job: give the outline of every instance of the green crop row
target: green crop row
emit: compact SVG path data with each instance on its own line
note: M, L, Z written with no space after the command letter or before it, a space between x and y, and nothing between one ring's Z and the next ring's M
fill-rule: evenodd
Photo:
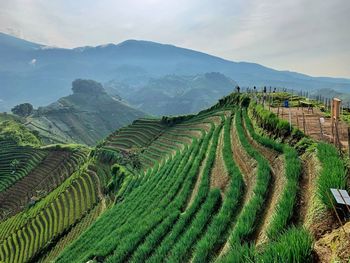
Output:
M191 223L188 227L188 231L185 232L170 251L168 256L165 262L184 262L185 260L190 258L190 250L193 245L201 234L205 231L206 227L210 222L215 215L218 208L220 206L221 200L220 189L213 189L209 194L206 200L200 209Z
M208 152L207 151L208 146L209 142L209 137L206 138L204 143L205 147L202 150L199 156L200 156L195 166L194 173L196 173L199 167L200 163L204 161L205 154L207 156L206 163L202 164L204 168L202 172L200 184L197 194L193 202L187 210L182 215L177 223L167 237L161 244L152 257L147 262L158 262L162 261L166 258L168 258L168 255L171 249L184 235L188 235L188 231L190 231L188 228L190 223L195 216L198 210L206 199L209 191L210 185L210 176L211 170L215 160L216 153L216 149L218 144L218 140L221 129L221 125L214 130L212 142ZM186 253L186 245L178 248L178 254L180 250L184 253ZM200 176L199 174L196 176ZM187 247L188 250L188 244Z
M249 240L250 235L254 233L258 218L259 215L262 211L266 196L268 191L268 187L270 180L270 167L268 162L249 142L244 130L242 123L242 115L241 111L236 111L236 117L235 117L237 133L240 141L242 145L245 150L252 158L256 160L258 165L258 169L256 177L256 181L255 185L253 189L253 194L241 212L234 227L229 239L231 247L231 251L234 251L238 246L238 249L243 241Z
M243 188L243 179L239 169L234 161L232 154L231 134L230 130L232 121L232 118L227 118L224 127L224 137L223 156L226 168L231 180L223 202L223 204L218 214L214 218L208 229L202 239L198 243L194 252L194 257L193 262L210 262L215 253L215 248L222 246L225 241L225 236L227 236L230 226L234 220L236 211L237 211L239 203L241 199Z
M185 164L190 157L194 147L184 151L183 155L178 154L163 165L159 172L127 196L122 203L116 205L99 218L96 223L77 240L73 246L67 248L62 255L58 258L59 262L71 262L70 255L79 255L83 259L95 255L107 255L111 253L118 243L118 239L117 231L123 232L123 228L129 227L132 222L142 219L142 214L147 214L148 210L154 209L159 203L175 182L177 178L174 176L170 176L170 174L176 174L176 171L184 168ZM97 241L95 238L96 234L105 237ZM118 218L117 222L112 218ZM154 190L159 188L159 192ZM113 224L110 223L112 220Z
M178 186L172 189L162 201L165 204L160 206L169 211L164 214L174 213L180 209L185 205L194 183L195 179L200 163L200 158L201 154L195 154L195 156L191 163L189 162L185 165L188 167L187 170L185 167L185 171L180 170L180 173L183 173L182 178L183 179L178 181ZM132 251L138 246L134 244L134 249L131 245L126 247L123 245L119 246L116 251L112 256L108 258L108 262L124 262L127 256L130 256ZM156 219L158 215L159 217L159 212L153 214ZM152 228L153 224L151 219L150 223L150 228ZM145 235L145 233L141 233L141 236ZM125 250L128 251L125 256ZM204 144L205 142L208 140L204 140ZM191 169L188 171L189 167ZM177 197L174 199L175 195ZM186 176L185 179L183 176Z
M82 216L82 214L93 206L97 199L94 188L97 183L88 175L79 177L76 181L75 180L66 191L59 195L57 199L34 217L29 219L19 230L14 231L5 239L0 243L0 260L7 262L25 262L32 258L49 243L52 239L56 237Z
M284 188L281 196L279 200L272 220L267 231L269 239L273 239L283 232L293 215L294 210L297 198L297 195L299 187L299 180L301 173L301 162L295 149L287 145L282 144L275 141L269 138L258 135L255 131L248 115L246 109L243 109L243 114L247 129L251 135L256 141L265 146L272 149L276 150L280 153L284 153L285 166L285 170L284 174L286 178L287 182Z
M312 262L312 253L313 239L306 229L292 227L279 236L277 240L264 245L263 249L256 250L256 248L247 244L243 244L240 249L234 250L225 258L219 262L226 263L245 263L249 262L264 263L277 263L286 262L291 263L308 262Z
M157 236L162 236L157 230L157 225L165 220L167 216L178 209L181 209L186 201L195 180L196 171L200 164L198 151L202 142L195 140L189 150L185 150L185 154L181 156L178 154L163 165L166 169L161 168L157 174L142 182L139 187L129 193L121 203L105 213L89 230L85 232L72 248L74 247L74 251L68 248L59 258L59 262L69 262L69 258L62 256L68 254L75 254L83 261L95 256L115 261L122 261L128 258L132 258L134 252L141 243L149 234L158 232ZM96 242L93 239L94 233L98 233L105 238ZM134 235L129 235L132 225L137 225L138 227L133 229ZM107 222L112 220L115 222L109 227ZM111 219L118 218L118 221ZM170 210L169 206L174 208Z
M0 192L4 191L12 185L18 180L25 176L36 166L44 159L47 153L44 151L27 147L14 146L16 147L5 147L1 149L0 156Z
M202 148L191 172L192 177L196 172L199 177L198 168L200 164L204 165L204 169L202 173L202 178L200 184L199 189L194 201L190 206L180 217L178 221L174 226L170 232L163 241L157 249L156 247L154 254L146 262L160 262L164 260L167 256L170 250L174 245L179 238L186 230L189 224L195 215L207 196L209 189L211 168L214 162L215 158L215 150L217 145L219 134L220 128L216 128L213 137L211 146L207 154L208 147L213 133L213 127L211 132L205 137ZM206 153L208 156L206 163L203 163L205 158Z
M317 147L317 156L320 162L322 168L317 181L317 192L320 199L328 208L332 209L332 203L330 195L330 188L346 189L347 183L347 172L343 161L336 148L332 145L325 143L319 143Z

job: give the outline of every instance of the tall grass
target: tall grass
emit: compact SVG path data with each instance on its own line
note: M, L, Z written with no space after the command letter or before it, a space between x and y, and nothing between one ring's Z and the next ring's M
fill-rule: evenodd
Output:
M248 244L244 244L237 249L233 250L224 258L217 262L224 263L289 263L312 262L312 253L313 239L307 230L293 227L280 235L277 240L264 245L262 249L256 250L255 247Z
M325 143L319 143L317 147L317 156L321 164L322 168L317 181L318 195L320 199L328 208L332 208L332 204L329 198L330 192L330 188L346 189L347 175L345 166L336 148L332 145Z

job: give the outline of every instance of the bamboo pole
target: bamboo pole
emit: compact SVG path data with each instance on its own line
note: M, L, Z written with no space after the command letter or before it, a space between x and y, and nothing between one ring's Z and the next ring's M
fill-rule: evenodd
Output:
M328 191L326 192L330 202L331 202L332 207L340 224L345 234L347 234L346 232L343 224L335 207L331 198L328 192Z

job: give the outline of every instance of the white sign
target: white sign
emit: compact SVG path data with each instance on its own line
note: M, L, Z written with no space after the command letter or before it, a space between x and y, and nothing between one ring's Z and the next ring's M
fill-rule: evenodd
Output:
M320 119L320 123L323 124L325 123L325 120L322 116Z
M332 189L330 189L334 197L338 204L343 204L350 205L350 197L347 191L345 190L341 190L330 188Z

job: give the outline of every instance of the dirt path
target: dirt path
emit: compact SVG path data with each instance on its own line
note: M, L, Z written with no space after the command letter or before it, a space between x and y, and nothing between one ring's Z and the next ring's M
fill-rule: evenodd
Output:
M257 164L255 160L249 156L242 146L238 137L237 131L235 126L235 122L233 119L231 130L231 144L233 152L233 157L236 163L242 174L244 182L244 192L242 200L241 208L243 208L250 199L253 193L253 188L255 184L256 180L255 179ZM230 246L229 241L227 240L219 254L218 259L225 255L228 251ZM232 226L235 224L232 222Z
M229 184L230 178L227 172L224 162L223 155L224 134L224 130L222 127L219 138L216 152L216 156L211 173L210 180L210 187L211 189L215 188L219 188L221 193L222 198L224 198L224 194L227 186Z
M301 225L307 226L309 224L306 220L310 217L312 202L312 198L315 194L316 185L315 184L317 175L316 166L316 161L314 156L310 154L304 154L302 157L302 174L300 182L299 198L297 206L297 210L299 211L298 216L297 222Z
M248 139L252 146L260 152L268 161L270 165L271 173L271 182L270 187L265 204L265 208L261 216L261 219L257 228L255 238L255 242L257 246L258 246L268 241L267 231L272 220L279 200L283 191L284 187L286 183L285 172L285 163L284 156L280 155L275 151L270 149L263 146L257 142L252 138L247 130L244 121L243 125Z

